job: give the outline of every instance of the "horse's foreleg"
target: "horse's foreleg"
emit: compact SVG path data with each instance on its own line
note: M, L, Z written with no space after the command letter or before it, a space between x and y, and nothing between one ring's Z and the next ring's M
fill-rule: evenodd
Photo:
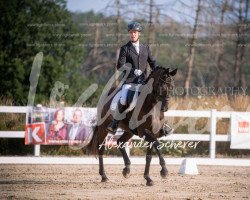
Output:
M99 174L100 174L102 178L101 182L107 182L108 180L108 179L105 173L104 167L103 158L105 147L103 146L99 148L98 149L99 165Z
M150 166L152 158L152 147L150 146L147 147L146 162L144 174L144 178L145 178L147 182L146 183L147 186L152 186L153 184L153 182L149 175Z
M125 133L117 140L117 144L119 148L119 150L120 150L124 160L125 168L124 168L122 173L125 178L128 178L130 173L130 168L131 162L129 158L125 149L125 144L132 136L132 134L127 132L123 132Z
M160 174L162 178L166 178L166 177L168 174L168 170L167 170L165 161L163 156L162 155L161 146L158 140L152 136L150 132L148 130L144 131L146 132L145 137L146 135L145 139L150 142L153 143L153 146L155 149L159 158L159 164L161 165L162 169L160 172Z
M168 171L166 167L166 163L162 154L161 147L161 146L158 140L156 138L154 144L155 145L153 145L156 151L159 158L160 163L159 164L161 165L162 169L160 172L160 174L162 178L166 178L167 174L168 176Z

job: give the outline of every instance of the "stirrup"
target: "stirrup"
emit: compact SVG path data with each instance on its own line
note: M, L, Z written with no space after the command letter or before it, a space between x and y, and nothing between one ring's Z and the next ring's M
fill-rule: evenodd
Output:
M117 129L113 129L110 125L109 128L108 126L106 130L110 133L115 134Z
M114 134L116 133L118 126L119 121L113 119L113 122L112 120L111 125L110 123L106 130L111 133Z
M175 129L173 129L168 125L165 123L164 123L162 128L163 134L163 135L167 136L173 134L174 130Z

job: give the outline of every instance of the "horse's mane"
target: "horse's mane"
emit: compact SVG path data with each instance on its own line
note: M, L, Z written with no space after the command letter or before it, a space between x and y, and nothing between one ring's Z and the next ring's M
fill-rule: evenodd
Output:
M162 71L166 71L167 69L163 67L159 66L154 70L153 69L147 78L145 82L147 83L150 79Z

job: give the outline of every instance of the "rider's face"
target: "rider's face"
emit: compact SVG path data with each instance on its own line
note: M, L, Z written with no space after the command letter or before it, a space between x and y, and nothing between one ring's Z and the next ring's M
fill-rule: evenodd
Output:
M133 42L137 42L139 38L140 34L140 32L135 30L130 30L129 33L130 41Z

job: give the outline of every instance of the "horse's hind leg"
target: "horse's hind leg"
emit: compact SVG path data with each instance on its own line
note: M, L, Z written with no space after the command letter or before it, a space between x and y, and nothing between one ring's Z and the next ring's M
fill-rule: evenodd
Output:
M129 158L125 149L125 143L132 137L132 133L127 132L123 132L125 133L117 140L117 144L119 149L120 150L124 160L125 168L124 168L122 173L125 178L128 178L130 173L130 168L131 162Z
M105 173L103 159L104 152L105 148L103 144L101 148L98 148L99 165L99 174L100 174L102 179L101 182L107 182L108 180L108 179Z
M153 184L153 182L149 175L150 166L152 157L152 147L150 146L147 147L146 162L144 174L144 178L145 178L147 182L146 183L147 186L152 186Z

